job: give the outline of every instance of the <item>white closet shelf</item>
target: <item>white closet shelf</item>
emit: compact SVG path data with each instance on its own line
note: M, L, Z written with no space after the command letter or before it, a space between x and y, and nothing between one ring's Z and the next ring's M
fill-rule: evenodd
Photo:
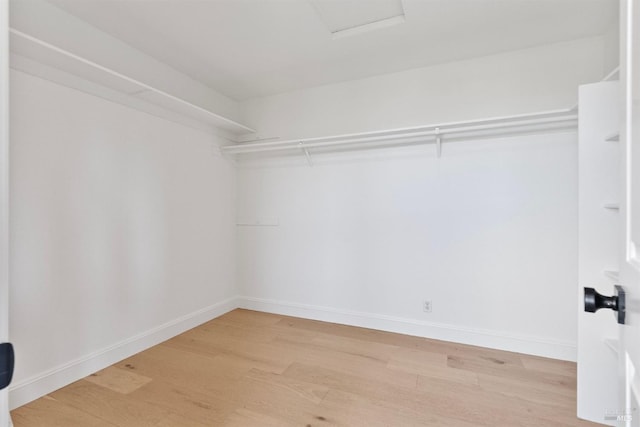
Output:
M603 77L601 81L614 81L619 80L620 76L620 66L617 66L610 72L604 77Z
M603 343L612 351L617 355L618 353L619 340L616 338L603 338Z
M612 210L616 210L616 211L620 209L620 207L619 203L606 203L602 206L606 209Z
M252 128L215 113L188 101L106 67L25 33L14 29L10 29L10 42L12 54L27 60L11 60L11 67L18 70L64 84L64 79L60 79L60 71L134 99L133 105L138 105L142 102L146 102L154 106L159 107L200 122L236 135L255 132Z
M251 218L247 219L244 218L236 220L236 226L245 227L276 227L280 225L278 218L265 218L255 219Z
M618 142L620 137L620 136L619 132L614 132L604 137L605 141L610 142Z
M223 153L239 155L262 152L297 150L307 155L310 149L363 149L394 145L409 144L432 143L438 144L449 141L457 141L474 138L486 138L508 136L519 134L529 134L574 131L577 127L578 115L574 108L533 113L466 121L437 124L377 131L309 138L269 141L265 142L240 142L222 147Z
M615 270L604 270L603 272L604 276L612 280L617 283L619 280L619 271Z

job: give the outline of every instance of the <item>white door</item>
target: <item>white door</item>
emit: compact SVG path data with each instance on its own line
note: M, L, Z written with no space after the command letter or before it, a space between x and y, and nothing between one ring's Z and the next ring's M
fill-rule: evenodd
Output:
M604 82L580 87L579 178L579 248L580 312L578 322L578 417L616 426L640 426L640 283L640 0L621 0L621 65L620 82Z
M8 207L9 199L9 190L8 183L9 173L8 169L9 163L9 122L8 118L9 110L9 65L8 32L8 0L0 0L0 343L8 341L8 320L9 253ZM10 425L10 420L8 406L8 389L0 390L0 427L6 427Z
M621 203L622 235L620 247L620 283L626 293L626 318L625 325L620 326L619 380L622 415L620 425L633 426L640 426L640 343L640 3L636 0L626 0L621 2L622 11L621 16L621 81L623 98L621 136L623 182Z
M584 85L579 88L579 131L578 158L579 182L578 213L579 222L578 233L579 250L578 263L578 279L580 286L578 324L578 385L577 414L581 418L614 426L619 406L617 369L618 363L618 325L614 314L608 310L600 310L596 313L585 312L582 287L590 287L605 295L613 295L614 285L618 284L619 259L618 252L621 223L619 209L621 172L620 168L621 146L618 140L620 125L620 82L614 81Z

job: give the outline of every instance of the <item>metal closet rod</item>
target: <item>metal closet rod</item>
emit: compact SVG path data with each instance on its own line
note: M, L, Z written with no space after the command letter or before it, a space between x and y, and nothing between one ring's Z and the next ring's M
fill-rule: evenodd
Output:
M529 114L442 124L371 132L279 141L251 143L240 143L222 147L223 152L229 154L245 154L261 152L328 147L343 145L350 145L362 143L391 141L406 142L419 142L427 137L442 138L451 135L480 131L526 127L549 125L568 125L575 126L578 116L574 109L565 109Z

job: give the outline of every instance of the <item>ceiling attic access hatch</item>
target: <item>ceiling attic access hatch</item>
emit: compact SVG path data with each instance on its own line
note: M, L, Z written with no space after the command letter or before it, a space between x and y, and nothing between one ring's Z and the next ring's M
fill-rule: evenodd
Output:
M362 7L364 2L356 0L310 0L311 4L331 34L333 39L343 38L400 24L405 22L404 9L401 0L371 0L366 2L366 7Z

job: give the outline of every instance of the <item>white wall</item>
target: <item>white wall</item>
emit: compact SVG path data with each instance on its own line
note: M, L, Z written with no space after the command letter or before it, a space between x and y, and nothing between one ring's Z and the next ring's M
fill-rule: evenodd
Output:
M609 54L605 52L611 38L596 37L411 70L250 100L242 104L244 121L259 131L258 137L308 137L442 123L447 122L567 108L577 104L577 85L597 81L610 71Z
M316 166L309 168L299 155L281 160L246 160L238 170L238 217L245 222L280 222L278 227L239 227L238 232L238 281L247 307L354 324L567 359L575 359L577 258L577 136L556 134L444 145L444 158L433 158L434 146L389 149L372 153L324 155L311 152ZM261 131L258 137L311 137L569 108L577 102L578 85L599 80L611 70L611 36L584 39L249 100L243 106L246 120ZM434 311L427 315L422 310L422 300L433 299Z
M612 70L620 65L620 45L619 41L620 37L620 33L619 16L617 16L615 21L602 36L603 44L603 58L605 70Z
M85 375L202 322L233 306L228 300L235 295L235 175L233 164L219 156L213 136L19 72L11 73L11 266L12 270L10 336L15 345L18 359L11 395L13 407Z
M433 146L387 150L367 154L314 156L314 167L280 161L248 163L238 169L238 217L249 222L278 222L278 226L238 227L238 283L246 307L567 359L575 359L577 258L577 145L574 133L445 144L442 159L435 158ZM433 300L433 313L422 312L422 301Z

